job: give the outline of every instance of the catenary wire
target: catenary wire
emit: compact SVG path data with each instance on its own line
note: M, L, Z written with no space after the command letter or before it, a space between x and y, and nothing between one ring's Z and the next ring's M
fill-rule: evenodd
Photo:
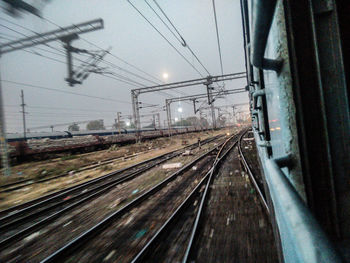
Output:
M131 104L131 102L124 101L120 100L118 100L102 97L84 94L74 92L70 91L67 91L41 86L25 83L2 79L1 82L17 85L25 86L34 88L46 90L63 93L79 96L80 96L97 99L108 101L118 102L120 103Z
M203 76L199 70L181 53L164 35L146 18L143 14L134 4L129 1L131 0L127 0L128 3L141 15L154 30L171 46L186 62L202 77L204 77Z
M189 48L188 49L198 62L204 69L207 73L207 74L211 75L209 71L208 70L199 59L198 57L190 47L188 43L187 43L183 37L179 32L170 19L165 12L160 6L156 0L153 0L153 1L157 6L160 11L161 11L164 16L172 26L177 33L183 41L186 44L182 46ZM166 23L160 18L158 14L154 11L162 22L166 25ZM147 0L144 1L148 4ZM182 42L178 39L180 42L180 43ZM153 7L152 10L154 10ZM169 30L171 31L170 28Z
M216 31L217 40L219 56L220 60L221 73L223 76L223 67L221 51L220 41L219 34L217 19L217 17L215 5L215 0L212 0L214 16Z
M139 71L148 76L158 81L159 82L155 82L145 78L137 74L131 72L103 59L101 62L117 68L135 76L141 79L143 79L155 84L164 83L164 82L137 67L115 55L109 51L107 51L108 54L117 59ZM83 38L80 38L80 39L93 46L101 50L105 50L104 49L97 45ZM43 19L53 25L54 25L59 28L62 29L62 27L56 23L47 18L43 17L41 18ZM178 91L173 91L175 92L182 95L187 95L186 93ZM164 94L168 94L168 96L172 97L174 96L164 92L162 93Z

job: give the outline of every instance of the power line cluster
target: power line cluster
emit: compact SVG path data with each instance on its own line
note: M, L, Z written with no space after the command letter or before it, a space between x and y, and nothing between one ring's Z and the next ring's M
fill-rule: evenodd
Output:
M171 21L164 11L157 2L158 1L154 0L153 1L157 7L161 12L171 26L175 31L175 33L170 27L162 18L147 0L144 0L147 5L151 10L166 27L175 38L183 47L187 47L191 53L208 74L210 75L210 73L199 59L198 57L189 46L182 35L180 34L178 30ZM139 14L161 37L175 50L177 54L181 56L187 63L189 65L203 78L203 74L198 70L196 66L191 63L179 50L148 18L141 12L139 8L129 0L127 0L128 2Z
M82 38L80 39L95 47L99 49L99 51L106 51L108 54L136 70L145 75L153 79L146 78L139 74L132 72L109 61L102 59L100 62L110 67L115 68L126 73L149 83L155 84L159 84L160 80L148 73L135 66L128 62L113 54L109 51L104 49L85 39ZM145 87L150 84L140 82L130 77L123 76L112 70L105 71L98 71L94 72L109 78L132 86L141 87ZM50 53L61 57L65 57L65 51L62 49L54 47L46 43L46 46L61 53L55 52L38 47L32 47L31 50L23 50L23 51L46 58L59 63L65 64L67 63L56 58L50 57L38 52L37 50ZM39 34L38 33L26 27L13 22L9 20L4 18L0 18L2 20L14 26L16 26L35 34ZM0 23L0 26L5 28L22 36L28 37L27 35L14 29ZM82 67L88 63L80 58L74 57L73 59L82 63L84 63L79 67ZM8 34L0 33L7 36L6 38L2 36L2 38L13 41L15 37ZM46 21L62 29L62 27L58 25L47 18L41 17ZM159 94L168 97L172 97L172 95L164 92ZM81 53L80 56L85 56L88 54Z
M82 38L81 39L99 50L94 52L102 51L131 67L139 73L128 70L101 57L100 62L108 67L102 68L95 68L92 72L111 79L133 86L141 88L149 86L150 84L160 84L162 81L148 73L106 50L91 42ZM187 48L192 55L197 61L208 75L212 75L191 48L169 17L161 7L156 0L152 0L154 5L150 4L148 0L144 0L147 5L156 16L166 27L183 48ZM30 50L23 50L23 51L52 60L66 65L66 62L51 56L42 54L44 52L61 57L66 57L65 49L54 47L48 44L45 44L49 50L39 47L31 47ZM35 88L91 98L122 103L131 104L130 102L95 96L41 86L7 80L1 80L8 84L25 86ZM126 0L143 18L197 73L203 77L201 71L183 55L167 37L154 25L150 21L130 0ZM220 62L221 73L223 74L223 67L221 50L215 5L215 0L212 0L215 22ZM73 57L73 59L82 63L77 69L84 69L90 62L80 58L88 56L90 54L83 53L79 53L79 57ZM1 17L0 19L37 35L38 33L28 28ZM0 33L0 38L10 41L16 40L16 36L4 33ZM0 24L0 26L22 36L28 37L27 35L6 25ZM44 117L49 116L53 113L31 112L39 117ZM173 97L173 95L163 91L158 91L159 94L166 97ZM62 27L48 19L43 17L44 20L57 27L62 29ZM115 69L124 72L127 76L122 75L115 71ZM173 91L183 96L188 94L178 91ZM73 116L88 116L88 114L76 114ZM64 113L60 115L63 117Z

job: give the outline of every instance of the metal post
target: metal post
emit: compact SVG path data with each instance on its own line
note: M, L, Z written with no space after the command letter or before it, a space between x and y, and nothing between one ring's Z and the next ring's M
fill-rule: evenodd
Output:
M22 111L23 125L23 137L26 142L26 124L25 113L26 115L25 108L26 104L24 102L24 94L22 89L21 91L21 102L22 102L20 106L22 107Z
M0 146L1 156L2 166L4 171L4 175L6 176L10 176L11 172L9 163L7 145L6 134L6 130L4 114L3 105L2 88L1 75L0 78Z
M136 131L136 141L139 142L140 142L140 121L139 108L138 95L137 91L132 90L131 93L132 101L133 113L134 123Z
M195 115L197 113L196 104L196 99L193 99L194 113Z
M52 134L54 131L54 126L52 124L50 127L51 129Z
M212 121L212 128L213 130L216 129L216 122L215 109L214 104L212 101L211 106Z
M154 128L155 130L156 128L155 119L155 115L157 114L153 114L152 117L152 125Z
M64 44L63 46L66 50L67 58L67 62L68 76L66 79L70 86L74 86L74 84L81 84L81 82L74 79L73 63L72 59L72 55L73 49L71 45L71 42L74 40L79 39L78 34L72 34L61 38L61 40Z
M171 135L171 111L170 106L170 102L167 98L166 103L166 110L167 116L168 128L168 132L170 138Z
M117 112L117 121L118 131L120 135L121 133L121 129L120 118L121 112Z
M207 86L208 99L208 103L210 104L212 119L212 128L213 130L216 129L216 121L215 112L214 101L212 97L212 87L209 86L209 83Z
M159 129L161 129L161 122L160 117L160 113L157 113L158 123Z

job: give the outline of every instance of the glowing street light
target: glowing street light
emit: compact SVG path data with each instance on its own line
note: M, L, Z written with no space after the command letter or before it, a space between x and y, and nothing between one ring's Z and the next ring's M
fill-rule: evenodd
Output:
M173 118L176 120L174 121L178 121L178 118L177 117Z
M183 112L183 108L181 107L179 107L178 110L178 112L182 113Z
M168 79L169 76L168 73L164 72L162 76L164 77L162 78L166 80L167 79Z
M126 126L130 127L128 126L130 126L130 122L126 122Z

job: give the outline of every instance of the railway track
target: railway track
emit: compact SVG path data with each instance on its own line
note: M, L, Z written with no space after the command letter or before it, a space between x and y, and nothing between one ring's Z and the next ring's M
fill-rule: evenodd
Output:
M247 134L248 130L241 135L239 139L238 148L239 154L241 158L241 162L245 170L248 175L251 182L258 194L260 200L267 213L269 213L269 209L267 204L266 197L264 192L263 185L258 181L257 176L257 175L253 173L253 169L251 168L251 164L249 164L248 159L245 154L245 151L242 150L242 143L243 137Z
M97 262L117 260L123 262L128 262L135 253L131 256L130 251L137 250L140 243L143 243L148 236L156 233L159 225L161 231L163 223L173 219L168 218L175 210L178 211L196 194L201 191L202 187L213 175L215 168L232 148L237 143L238 137L234 136L220 145L220 149L217 147L197 158L125 206L104 219L94 226L44 259L42 262L63 262L66 260L73 262L93 261ZM130 222L132 222L132 226L128 227ZM122 257L116 258L117 254Z
M35 184L47 182L58 178L64 177L69 175L69 173L64 173L59 175L37 180L29 179L20 180L16 182L11 183L2 185L0 187L0 193L12 192L13 191ZM91 163L83 166L74 172L80 172L96 168L103 165L109 164L116 161L120 160L124 160L133 158L139 155L150 151L149 149L148 151L144 151L134 154L126 156L112 158L108 158L104 160Z
M205 204L208 198L208 192L218 167L228 154L238 143L238 136L234 136L231 140L226 141L217 154L212 167L203 178L200 182L187 197L176 210L149 240L136 256L134 256L130 262L152 262L156 259L160 262L164 261L187 262L196 234ZM173 249L175 246L177 251L169 254L177 254L162 260L162 253L167 254L164 252ZM179 229L179 231L174 231L174 229Z
M1 212L3 216L0 219L0 248L4 249L19 240L48 224L69 211L79 207L79 206L100 196L114 188L118 185L132 179L158 165L182 154L183 148L142 162L132 166L110 173L106 175L75 186L48 195L10 209ZM217 136L203 141L204 145L220 138L222 136ZM188 148L193 149L198 145L194 144L184 148Z
M205 207L209 199L209 194L215 175L217 168L220 163L232 149L236 147L241 157L242 164L251 178L253 184L262 200L263 206L268 213L268 209L262 193L255 181L254 177L242 151L241 146L242 139L246 132L243 132L235 141L228 146L228 150L222 150L222 154L218 153L212 169L205 175L199 183L175 211L158 230L129 262L135 263L140 262L194 262L196 257L194 255L198 249L198 238L199 232L203 231L203 225L201 228L202 219ZM212 228L207 238L211 239L214 232ZM229 245L227 244L219 244L220 248ZM231 262L232 258L228 260L218 261L223 262ZM203 259L198 262L204 262ZM211 262L208 257L208 262ZM221 217L225 217L223 214Z

